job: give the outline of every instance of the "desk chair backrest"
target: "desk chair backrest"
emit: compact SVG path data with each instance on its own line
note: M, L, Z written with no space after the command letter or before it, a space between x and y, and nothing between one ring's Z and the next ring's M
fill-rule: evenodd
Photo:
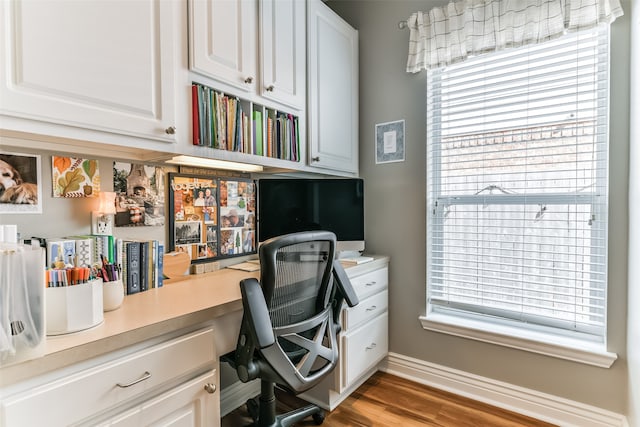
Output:
M338 359L337 334L339 327L335 321L336 289L333 274L336 239L333 233L321 231L288 234L271 239L262 244L259 250L261 270L261 278L259 283L254 278L241 281L244 313L236 354L236 368L242 381L247 381L259 377L279 384L297 393L312 387L334 368Z

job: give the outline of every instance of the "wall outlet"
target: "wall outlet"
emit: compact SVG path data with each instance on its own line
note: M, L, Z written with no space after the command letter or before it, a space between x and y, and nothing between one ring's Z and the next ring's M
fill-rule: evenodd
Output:
M110 224L107 222L102 221L98 221L97 224L97 228L98 234L107 234L109 227Z
M92 234L97 235L113 235L113 215L107 214L103 214L94 211L92 214Z

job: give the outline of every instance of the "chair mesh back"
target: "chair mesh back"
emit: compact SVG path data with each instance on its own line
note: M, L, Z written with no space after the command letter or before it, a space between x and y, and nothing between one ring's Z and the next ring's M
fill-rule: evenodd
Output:
M327 292L330 270L327 265L333 262L330 258L330 241L315 241L294 244L280 248L276 253L276 267L275 282L269 308L269 312L273 327L281 327L304 321L314 316L324 309L329 302Z
M235 355L238 371L245 382L258 377L265 381L274 382L298 393L308 389L316 384L336 366L338 359L338 348L336 334L340 327L334 321L334 307L342 303L334 302L333 262L335 255L336 235L327 231L308 231L279 236L268 240L261 245L259 251L261 271L259 284L263 299L257 293L245 294L245 289L257 286L255 279L248 279L241 282L245 312ZM249 311L255 313L256 317L246 315ZM260 337L263 341L257 346Z

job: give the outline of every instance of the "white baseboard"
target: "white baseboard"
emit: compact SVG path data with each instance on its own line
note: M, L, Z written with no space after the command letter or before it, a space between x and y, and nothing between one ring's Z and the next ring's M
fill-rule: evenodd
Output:
M562 426L591 427L628 427L626 416L592 406L487 378L442 366L394 353L389 353L387 360L381 366L381 370L391 374L505 409L548 422Z
M260 394L260 380L256 380L246 383L238 381L221 389L220 406L220 417L223 417L239 407L245 404L247 400Z

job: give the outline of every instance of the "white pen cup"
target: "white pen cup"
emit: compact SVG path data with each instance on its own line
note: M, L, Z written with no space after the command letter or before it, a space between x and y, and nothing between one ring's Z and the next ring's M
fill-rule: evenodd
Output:
M118 308L122 305L124 298L124 291L123 284L122 280L114 280L116 281L103 282L103 309L105 312L114 310Z
M46 331L49 336L65 334L88 329L103 322L103 304L102 279L96 279L77 285L58 287L47 287L45 300L46 308Z

